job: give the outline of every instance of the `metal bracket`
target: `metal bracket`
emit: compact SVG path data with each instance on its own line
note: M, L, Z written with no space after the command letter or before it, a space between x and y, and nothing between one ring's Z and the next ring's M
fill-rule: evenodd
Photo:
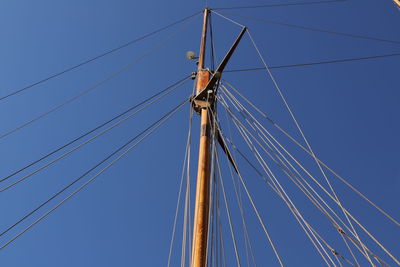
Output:
M211 90L214 92L216 84L218 84L218 83L221 78L222 73L229 60L234 52L240 41L247 29L246 27L243 27L242 30L233 44L216 70L213 74L211 78L205 88L195 96L194 95L193 100L197 100L202 101L206 100L209 96L209 91Z

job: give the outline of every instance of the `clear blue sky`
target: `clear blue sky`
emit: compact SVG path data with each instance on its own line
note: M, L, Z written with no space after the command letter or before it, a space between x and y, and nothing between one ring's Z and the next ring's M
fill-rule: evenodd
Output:
M82 266L166 266L169 244L186 140L188 117L188 105L158 131L90 185L42 222L0 252L0 265L13 267ZM399 70L400 56L362 61L272 70L312 145L317 155L395 218L400 219L400 179ZM0 95L6 94L191 14L204 8L205 1L16 1L2 1L0 11ZM198 51L201 21L199 16L173 38L127 71L72 103L0 141L1 178L46 153L196 70L194 63L185 59L185 51ZM193 87L190 82L165 100L49 168L7 191L0 193L0 229L4 229L72 180L189 95ZM234 18L250 29L263 54L271 65L293 64L344 58L400 53L400 44L360 39L271 25L242 18ZM338 3L225 11L239 14L306 26L400 41L400 14L391 1L349 1ZM94 84L122 66L142 55L181 26L161 33L76 70L0 102L1 135ZM282 201L244 164L243 169L258 207L287 266L322 266L323 262ZM228 74L223 76L299 140L299 135L271 81L263 71ZM394 255L399 258L400 229L330 176L343 202ZM304 213L329 241L350 258L335 231L280 173L279 178L286 184ZM277 266L277 262L249 205L248 216L259 266ZM216 57L219 61L239 33L239 27L213 15ZM246 35L226 69L262 67ZM224 7L278 3L272 0L236 1L208 0L209 7ZM0 239L1 245L51 206ZM234 266L232 245L226 230L227 249L230 255L229 266ZM178 266L180 247L175 246L172 266ZM194 120L194 141L198 135L198 116ZM381 251L374 244L367 242L374 251ZM226 184L232 198L232 185ZM308 165L318 174L317 170L309 161ZM307 159L297 150L295 155Z

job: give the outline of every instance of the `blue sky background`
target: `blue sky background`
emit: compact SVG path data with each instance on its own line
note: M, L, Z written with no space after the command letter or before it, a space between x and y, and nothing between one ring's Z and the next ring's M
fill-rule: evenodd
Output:
M188 105L163 127L90 185L42 222L33 228L0 253L0 265L5 266L162 266L166 264L186 139L189 109ZM317 154L321 159L396 218L400 219L400 165L398 153L400 149L399 57L273 70L275 76ZM175 37L127 71L74 102L21 130L0 140L1 178L64 143L173 83L195 70L195 63L185 59L185 51L198 51L202 16L197 16L182 29L182 24L11 98L0 102L1 130L2 134L73 96L83 89L94 84L146 52L175 31L179 30ZM191 14L204 8L205 1L17 1L3 1L0 5L0 76L0 95L6 94ZM190 82L159 103L51 167L7 191L0 193L0 229L4 229L154 121L189 95L194 85ZM391 1L351 1L316 5L221 11L239 14L307 26L400 41L399 23L400 14ZM396 53L400 52L400 44L357 39L261 23L241 18L234 18L249 27L261 51L271 65L294 64L315 61ZM319 266L324 264L282 201L246 165L241 164L256 203L287 266ZM229 81L299 140L299 135L271 81L263 71L225 74L224 78ZM333 183L345 205L395 256L400 257L398 242L400 235L399 229L331 176ZM309 220L340 251L350 258L335 231L294 188L282 174L278 175ZM250 207L245 206L259 266L277 266L277 262ZM241 29L218 17L213 16L216 56L220 61ZM261 63L246 35L226 69L261 67ZM274 3L280 1L234 1L208 0L209 7L225 7ZM278 136L311 169L318 174L314 165L282 136ZM46 210L0 239L2 244ZM229 237L229 232L225 232L230 264L234 266L233 250ZM227 182L233 213L239 219L231 185ZM198 121L197 115L194 120L193 150L197 149ZM180 249L177 245L173 255L173 267L178 265ZM374 244L366 242L371 248L383 255ZM192 161L195 172L196 156L194 152ZM245 145L237 138L238 145Z

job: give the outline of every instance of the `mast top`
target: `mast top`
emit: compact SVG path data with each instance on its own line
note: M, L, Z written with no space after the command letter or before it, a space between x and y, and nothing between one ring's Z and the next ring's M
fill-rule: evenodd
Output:
M203 26L201 40L199 56L198 69L198 71L200 71L204 69L204 61L205 57L206 41L207 31L208 19L210 10L207 8L205 8L204 11Z

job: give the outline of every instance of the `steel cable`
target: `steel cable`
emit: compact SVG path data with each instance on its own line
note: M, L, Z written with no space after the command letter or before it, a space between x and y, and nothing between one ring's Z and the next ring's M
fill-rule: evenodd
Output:
M37 224L53 212L63 204L69 199L75 195L92 182L99 176L127 154L129 152L148 137L156 130L167 120L179 110L183 105L187 103L189 99L187 99L181 103L163 116L140 133L121 146L93 167L91 168L82 175L76 179L71 183L58 192L49 199L40 205L22 218L16 223L8 228L0 234L0 236L4 234L9 231L23 221L32 214L56 197L69 188L84 177L93 170L109 159L134 141L139 137L142 136L140 139L130 146L122 153L87 181L75 190L65 198L52 208L29 225L16 235L10 239L4 244L0 248L0 249L4 249L6 247L27 231ZM144 135L142 134L147 133Z
M279 25L287 27L295 28L305 30L336 35L360 39L370 40L383 42L396 44L400 44L400 41L386 39L375 37L356 34L340 32L318 28L311 27L294 24L287 23L271 20L260 18L245 16L238 14L224 12L224 14L226 14L247 19L261 22L269 24Z
M99 129L112 122L133 110L149 101L158 96L166 92L172 88L174 89L183 82L189 79L190 76L186 76L177 82L160 91L129 108L123 112L104 122L95 127L63 145L57 148L36 160L17 170L12 173L1 179L0 178L0 183L12 177L30 167L38 163L54 154L63 149L85 137Z
M1 189L0 188L0 193L12 187L28 178L33 175L53 164L68 155L79 149L85 145L91 142L100 136L106 133L116 127L130 118L143 110L152 104L164 97L172 91L169 91L169 92L165 94L160 96L152 101L146 104L141 108L133 113L129 114L127 117L123 118L104 130L95 135L89 139L70 150L64 153L58 157L35 170L9 185Z
M5 133L0 135L0 139L1 139L9 135L14 133L19 130L44 117L50 114L64 106L76 100L91 91L105 83L111 80L123 72L127 70L138 63L144 58L154 52L163 45L169 41L174 37L175 37L177 33L186 28L187 25L183 25L186 26L181 28L169 35L154 46L152 47L146 52L121 68L115 71L107 77L91 86L86 88L71 98L39 115L28 121Z
M115 48L106 51L98 55L87 60L65 69L62 71L54 74L48 77L21 88L1 97L0 96L0 101L22 92L35 86L50 80L80 67L98 59L117 51L121 49L129 46L137 42L145 39L155 34L174 26L195 16L201 13L199 11L189 16L167 25L147 34L130 41Z
M372 56L363 57L349 58L340 59L324 61L320 61L303 63L294 64L282 65L269 66L269 69L280 69L298 67L308 66L319 65L327 64L340 63L358 61L364 60L375 59L391 57L400 56L400 53L394 53L392 54L388 54ZM266 68L264 67L258 67L256 68L247 68L241 69L225 70L224 73L236 72L255 71L262 70L266 70Z
M330 0L326 1L311 1L303 2L283 3L276 4L256 5L243 6L233 7L222 7L212 8L212 10L224 10L243 9L263 8L274 7L294 6L312 5L319 4L323 4L341 2L345 2L348 0Z

